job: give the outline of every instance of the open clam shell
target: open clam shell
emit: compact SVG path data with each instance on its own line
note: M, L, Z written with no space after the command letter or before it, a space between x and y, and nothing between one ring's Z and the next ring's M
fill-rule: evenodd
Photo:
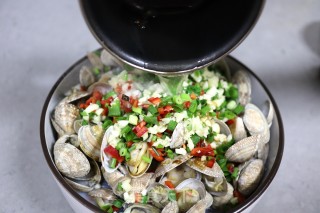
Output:
M119 164L115 167L117 168L110 168L110 164L111 158L107 155L104 153L104 149L108 146L109 142L109 140L111 140L114 127L112 126L110 126L105 133L103 137L100 152L100 157L102 165L104 169L107 173L111 173L115 171L121 165Z
M190 178L182 182L176 187L176 191L177 191L179 195L177 201L179 208L179 212L195 212L197 208L198 209L201 208L206 208L206 198L205 200L206 195L206 191L204 186L202 182L198 180ZM202 207L198 206L200 204L197 204L199 201Z
M170 148L177 148L181 147L184 143L185 142L184 138L185 132L185 128L183 122L179 122L173 132L171 137Z
M226 178L222 177L214 177L206 176L207 175L203 176L203 182L207 191L212 195L217 196L222 196L226 194L227 192L227 183Z
M95 82L95 77L91 70L91 69L86 66L83 66L80 70L79 79L80 85L86 87L86 88L88 87Z
M193 169L187 166L186 164L183 164L179 166L175 168L174 168L166 173L158 182L163 184L166 182L164 181L170 180L174 186L176 186L178 185L183 181L190 178L195 178L193 179L201 180L201 174Z
M220 127L220 133L226 135L226 136L231 135L231 131L227 124L224 122L218 119L214 119L214 120Z
M233 197L233 193L234 189L232 185L229 183L227 183L227 193L225 195L221 196L215 196L213 197L213 201L212 206L215 208L221 207L221 206L225 205L230 202L230 201Z
M262 105L261 110L262 112L266 118L269 128L271 127L273 119L275 113L273 105L271 101L269 100L268 100Z
M140 204L136 203L131 205L123 212L126 213L160 213L160 210L157 208L151 205L147 204Z
M136 178L142 176L147 171L151 164L151 163L148 163L143 160L143 156L147 157L147 158L151 159L151 161L152 163L152 156L149 151L148 146L146 142L138 142L140 143L135 143L136 148L130 153L131 157L129 161L126 162L127 168L130 176L134 178Z
M234 121L234 123L229 126L233 137L235 141L236 142L237 142L247 137L247 133L243 122L242 118L238 117L236 117Z
M148 187L147 192L149 199L150 203L160 209L165 208L169 202L168 195L170 189L166 186L159 183L153 183ZM168 209L171 207L167 207Z
M198 158L193 158L189 160L188 160L186 164L186 165L195 170L201 173L211 177L224 177L224 174L222 170L218 164L219 163L214 163L213 168L207 167L205 162Z
M238 89L239 96L238 97L239 103L244 106L248 104L250 102L251 98L251 81L248 72L241 70L239 70L234 74L232 78L232 82L237 85Z
M179 212L179 208L177 202L178 201L172 201L170 202L165 206L161 212L162 213L177 213Z
M159 166L157 168L154 174L154 175L156 178L162 176L171 170L175 168L184 163L192 157L189 155L179 155L177 156L176 156L172 159L168 158L161 162Z

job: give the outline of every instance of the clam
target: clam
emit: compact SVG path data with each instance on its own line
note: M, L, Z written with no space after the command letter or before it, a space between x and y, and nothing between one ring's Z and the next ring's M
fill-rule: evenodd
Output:
M168 158L161 162L159 166L157 168L154 174L155 177L159 177L162 176L171 170L184 163L192 157L189 155L179 155L177 156L176 156L172 159Z
M262 134L268 126L267 121L265 117L259 108L253 104L250 103L245 106L245 109L243 117L243 121L246 127L251 135Z
M101 94L105 94L111 91L112 89L112 88L109 84L102 82L97 82L93 83L88 89L88 92L93 93L91 92L97 91L101 93Z
M108 146L110 140L114 139L118 136L115 136L113 135L114 131L114 127L112 126L110 126L105 133L103 137L101 146L100 151L100 157L102 165L104 169L107 173L111 173L115 171L120 165L121 164L116 164L118 165L114 168L110 168L111 158L107 155L104 153L104 149Z
M195 170L201 173L211 177L224 177L224 173L223 172L218 164L219 163L214 163L213 167L211 168L206 166L206 162L202 161L198 158L193 158L189 160L188 160L186 164L186 165Z
M100 154L101 144L102 138L104 131L101 125L96 125L90 126L92 125L87 125L81 127L78 132L78 138L80 142L80 147L83 152L89 157L97 161L100 161Z
M238 94L239 92L238 99L240 104L244 106L248 104L250 102L251 98L251 82L249 74L246 71L240 70L236 72L232 78L232 82L237 85L238 89Z
M170 148L179 148L184 144L185 140L184 141L185 129L184 125L181 121L180 124L179 122L173 132L171 137Z
M155 182L155 178L153 177L153 173L146 173L136 178L132 178L130 183L132 187L130 191L130 192L139 193L140 193L148 188L148 186L154 183Z
M177 203L176 201L172 201L170 202L165 206L161 212L162 213L177 213L179 212L179 208Z
M189 178L194 178L200 180L201 178L201 177L200 173L189 167L184 164L181 165L167 172L159 182L162 183L163 183L167 180L169 180L176 186L179 184L183 181Z
M225 156L229 161L234 162L242 163L248 160L253 157L257 150L257 147L261 136L259 135L254 135L249 137L248 137L241 140L234 144L226 151Z
M189 212L193 212L194 208L192 207L195 205L199 202L203 202L205 208L206 206L205 199L206 195L206 191L204 186L202 182L198 180L190 178L180 183L176 188L176 190L179 196L178 195L177 201L179 208L179 212L186 212L189 210ZM200 200L205 200L203 201Z
M260 142L259 144L258 142L258 146L256 156L259 160L260 159L265 163L268 157L269 151L269 143L264 143Z
M118 188L119 184L123 184L124 182L129 183L131 182L131 178L128 177L121 173L120 171L116 170L112 172L106 172L106 171L104 167L101 167L101 171L104 178L107 183L112 189L115 195L122 197L124 192L126 192L122 189L121 188L123 187L119 187ZM130 188L129 189L130 191Z
M167 207L168 202L169 204L168 194L170 189L166 186L163 185L159 183L154 183L148 187L147 192L149 199L152 205L156 206L156 207L161 209L166 207L167 208L169 209L171 207Z
M89 52L87 55L88 60L89 60L93 67L100 69L98 70L103 70L104 65L103 64L100 58L97 54L93 52Z
M74 146L68 143L66 143L70 138L71 137L67 135L63 135L65 136L60 137L56 143L55 143L53 151L55 164L59 171L64 175L71 178L77 178L82 177L86 175L90 172L90 165L89 161L83 153L78 149Z
M147 171L151 164L151 162L149 163L143 160L143 157L146 157L152 160L152 157L150 153L149 154L148 146L146 142L138 142L140 143L135 143L136 148L132 151L131 150L130 156L131 154L130 160L126 162L127 167L129 172L129 175L133 177L138 177L142 175Z
M247 133L243 122L242 118L238 117L236 117L234 121L234 123L229 126L233 137L235 141L236 142L241 140L247 137Z
M124 212L125 213L160 213L160 210L157 208L151 205L145 204L140 204L136 203L134 204L133 204L127 208Z
M231 133L230 129L226 123L218 119L214 119L215 122L219 125L220 129L220 133L226 135L226 136L231 135Z
M96 188L100 188L101 174L98 164L94 160L90 160L91 169L89 173L85 176L76 178L69 178L65 177L66 182L70 185L75 189L79 191L85 192L89 192Z
M234 189L232 185L229 183L227 183L227 193L225 195L221 196L214 196L213 199L213 204L212 204L214 208L217 208L222 206L228 204L233 197L233 193Z
M77 101L90 95L91 93L87 91L73 90L73 91L58 103L60 104L71 103Z
M261 110L266 118L269 128L271 127L273 118L274 116L274 108L271 101L269 100L267 100L263 105L261 108Z
M64 135L65 134L71 134L75 133L73 126L74 122L78 117L80 114L79 115L79 110L75 105L67 103L64 103L57 105L55 109L53 119L51 119L52 123L59 135L60 136Z
M204 176L203 177L203 181L206 189L211 195L218 196L222 196L226 194L227 190L227 182L225 178L223 177L211 177L206 175Z
M106 66L118 66L117 62L116 64L116 59L113 57L112 56L108 51L104 50L102 50L101 53L100 59L102 63Z
M102 189L95 189L89 192L88 195L96 200L96 202L99 206L102 210L103 209L108 206L112 206L113 205L113 201L117 200L117 195L116 197L112 191L112 190L104 188L100 188Z
M259 183L263 173L264 167L263 161L259 159L254 159L250 161L249 161L246 165L240 172L237 182L237 187L240 193L247 196L253 192Z
M88 87L95 82L95 77L91 70L87 66L83 66L80 70L79 79L80 85L86 87L86 88Z

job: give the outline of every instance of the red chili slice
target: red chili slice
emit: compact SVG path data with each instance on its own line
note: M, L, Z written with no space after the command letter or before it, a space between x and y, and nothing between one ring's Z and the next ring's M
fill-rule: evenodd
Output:
M113 147L110 145L108 145L104 150L105 154L111 157L116 159L118 163L119 162L120 163L124 161L124 157L120 156L118 151Z

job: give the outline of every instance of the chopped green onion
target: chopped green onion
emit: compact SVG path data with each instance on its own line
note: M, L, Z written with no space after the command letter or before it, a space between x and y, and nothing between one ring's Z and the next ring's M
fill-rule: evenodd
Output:
M142 160L146 162L147 163L151 163L151 158L147 157L149 156L143 155L142 158Z
M110 168L115 168L117 163L117 160L114 158L111 159Z
M158 122L157 117L153 116L146 116L143 118L146 123L153 124L157 124Z
M99 99L97 102L96 100L96 104L101 108L101 103Z
M177 122L172 120L168 123L167 128L168 130L172 131L176 128L177 124Z
M234 169L231 175L232 179L236 179L238 175L239 171L239 168L238 167L234 167Z
M121 135L125 135L131 131L133 129L128 125L126 126L125 127L121 129Z
M126 147L125 143L123 142L118 142L116 146L116 149L119 150L124 147Z
M195 134L191 136L191 140L193 141L194 145L198 144L201 139L200 136L199 136L196 134Z
M148 203L148 196L146 195L144 196L142 196L141 203L146 204Z
M232 111L227 110L223 112L218 116L222 118L233 119L236 117L236 113L235 115Z
M177 96L173 96L173 102L179 105L183 103L183 101L181 97L176 95Z
M156 141L157 140L157 136L155 135L153 135L151 139L151 141Z
M192 112L193 114L197 109L197 107L198 105L196 100L192 100L194 101L191 101L190 108L189 106L188 111Z
M164 145L160 144L159 145L158 143L157 148L162 149L160 148L164 148Z
M126 156L127 152L128 154L128 149L126 147L122 147L119 152L119 155L122 156Z
M108 116L112 117L115 116L120 116L121 114L120 102L121 101L117 100L112 105L108 107Z
M107 121L106 119L102 125L103 128L106 129L110 127L113 123L112 121L108 119Z
M121 208L123 204L123 201L118 199L113 202L113 206L118 207L116 208Z
M229 93L230 98L235 99L239 98L238 97L238 89L236 87L232 86L233 87L230 87L228 91Z
M137 125L138 121L138 117L134 115L129 115L129 123L133 125Z
M113 96L116 95L115 91L111 90L113 91L111 91L107 93L103 96L103 99L108 99L108 98Z
M131 159L131 155L130 152L127 152L125 156L125 160L128 161Z
M127 150L130 152L132 152L134 149L135 151L136 145L133 145Z
M209 105L206 105L206 106L202 108L200 112L201 112L201 115L206 115L211 109Z
M180 96L183 102L187 101L191 101L190 95L185 93L181 94Z
M83 126L88 125L88 121L84 120L83 119L81 125Z
M132 107L132 111L138 114L142 114L142 108L138 107Z
M99 75L100 73L100 72L99 68L95 67L93 70L93 72L95 75Z
M173 190L169 190L168 195L168 199L171 201L176 201L176 192Z
M244 106L243 106L239 104L238 104L233 111L234 113L238 115L244 111Z
M148 108L148 111L153 115L154 115L158 112L156 108L152 105L151 104Z
M82 116L87 116L89 114L85 111L83 111L79 114Z
M237 106L236 101L232 100L228 102L226 107L228 108L226 109L233 110L237 107L235 106Z
M117 188L118 191L123 191L122 183L118 183Z
M175 155L173 151L171 149L167 149L169 150L166 150L167 156L171 159L173 159Z

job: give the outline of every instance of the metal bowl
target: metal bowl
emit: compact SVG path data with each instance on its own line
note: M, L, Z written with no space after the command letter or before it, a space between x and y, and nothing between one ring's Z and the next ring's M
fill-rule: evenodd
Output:
M71 86L78 84L78 79L80 68L84 65L89 63L87 57L83 57L68 69L57 81L52 88L44 104L41 117L40 126L41 143L44 155L50 170L61 191L75 212L102 212L93 202L91 202L87 199L85 194L79 193L69 186L55 166L53 158L53 145L56 140L56 135L50 121L51 114L58 102L64 97L64 93L69 90ZM271 183L277 172L281 162L284 146L284 132L280 114L276 103L266 86L263 83L251 70L233 57L227 56L225 59L230 68L231 72L241 69L247 71L250 76L252 84L252 102L258 106L263 104L267 100L271 101L275 110L275 114L271 130L271 134L269 156L266 163L266 169L264 176L256 190L248 198L245 202L229 210L229 212L249 212L262 196Z

